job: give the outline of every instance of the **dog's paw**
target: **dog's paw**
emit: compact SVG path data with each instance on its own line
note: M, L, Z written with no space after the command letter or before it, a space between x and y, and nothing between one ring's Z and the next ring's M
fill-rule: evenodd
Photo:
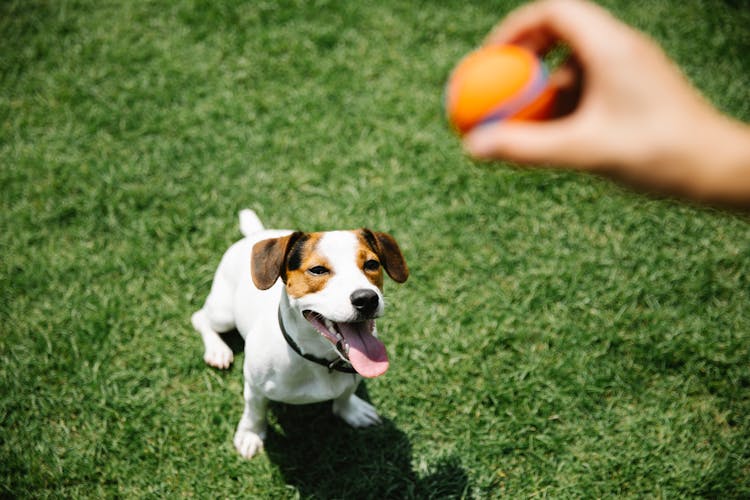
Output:
M263 448L263 441L261 436L253 432L246 430L237 430L234 437L234 443L235 447L242 457L250 459L255 455Z
M227 369L233 363L233 351L225 344L216 343L213 345L207 346L204 355L204 361L210 366L221 369Z
M374 406L363 400L355 395L353 395L343 401L338 400L334 401L333 408L333 412L353 427L366 427L382 423L381 420Z

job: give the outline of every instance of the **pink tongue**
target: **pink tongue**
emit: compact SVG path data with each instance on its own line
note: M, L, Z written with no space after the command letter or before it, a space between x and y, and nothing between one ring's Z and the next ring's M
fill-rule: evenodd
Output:
M369 378L373 378L381 375L386 372L389 366L389 362L384 344L372 334L372 321L355 323L338 323L337 326L347 342L349 346L349 350L348 354L349 360L355 370L364 377Z

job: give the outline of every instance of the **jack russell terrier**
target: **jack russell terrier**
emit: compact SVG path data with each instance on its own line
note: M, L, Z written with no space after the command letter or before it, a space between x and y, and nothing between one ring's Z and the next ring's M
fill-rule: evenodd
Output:
M407 280L409 271L398 245L390 235L366 229L309 233L265 229L253 210L241 210L240 229L245 237L230 247L221 260L204 306L192 316L192 325L201 334L205 349L204 361L215 368L229 368L234 354L218 334L237 329L245 341L244 378L244 411L234 437L234 445L243 457L250 458L261 449L266 431L266 413L269 400L292 404L302 404L333 400L333 412L353 427L364 427L379 423L380 419L374 407L354 394L362 378L383 375L389 365L385 347L377 337L375 319L383 314L383 270L398 284Z

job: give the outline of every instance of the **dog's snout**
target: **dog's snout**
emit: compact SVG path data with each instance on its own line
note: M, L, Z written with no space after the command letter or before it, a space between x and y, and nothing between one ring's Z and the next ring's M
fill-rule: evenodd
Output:
M379 304L379 296L375 291L367 289L360 289L353 292L350 297L351 303L358 312L363 315L370 315L375 312Z

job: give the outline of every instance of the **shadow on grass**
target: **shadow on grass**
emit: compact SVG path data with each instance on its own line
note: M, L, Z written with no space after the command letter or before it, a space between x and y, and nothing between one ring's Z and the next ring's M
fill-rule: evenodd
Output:
M405 434L396 427L392 421L385 419L381 425L363 429L354 429L332 415L330 403L298 406L277 404L271 405L269 432L265 442L265 449L270 461L278 467L286 483L295 486L303 498L437 498L446 499L467 497L468 491L468 478L458 459L453 457L444 458L428 466L422 475L413 469L411 444ZM358 392L361 398L368 399L363 384Z
M387 498L410 499L438 498L443 499L463 498L468 496L469 487L467 475L457 457L445 457L425 466L419 473L412 467L412 447L406 435L385 417L381 425L355 430L332 414L331 401L317 404L301 405L271 404L269 414L269 430L263 445L270 461L278 467L286 483L297 488L302 498L338 499L351 498L364 499ZM243 341L237 331L220 335L236 354L243 353ZM361 383L357 391L359 396L370 402L365 383Z
M220 338L230 347L235 356L244 353L244 341L242 337L238 331L236 329L223 333L219 333Z

